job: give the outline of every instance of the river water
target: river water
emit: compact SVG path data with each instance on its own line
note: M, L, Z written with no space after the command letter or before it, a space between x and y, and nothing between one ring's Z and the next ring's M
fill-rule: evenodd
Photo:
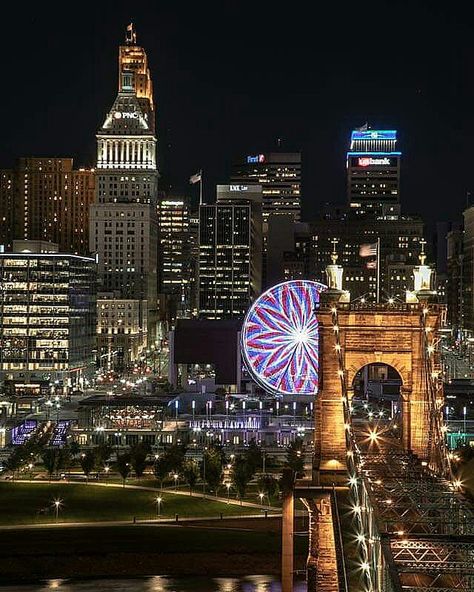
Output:
M281 592L281 584L277 577L262 575L254 575L240 578L174 577L162 576L155 576L133 579L113 579L63 580L58 579L45 581L37 584L0 586L0 592L49 592L53 591L62 592ZM294 592L306 592L306 583L302 581L297 581L294 587Z

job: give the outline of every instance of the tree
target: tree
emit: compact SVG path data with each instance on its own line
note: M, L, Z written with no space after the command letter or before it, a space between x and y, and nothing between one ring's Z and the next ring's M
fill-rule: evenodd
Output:
M121 476L123 481L123 486L125 486L126 479L130 475L131 469L131 457L130 453L126 452L127 453L119 454L117 455L117 459L116 466L117 470Z
M259 477L258 482L259 491L267 495L269 502L272 497L276 496L278 489L278 482L272 475L268 474L264 474Z
M167 458L169 467L169 471L181 472L183 465L185 457L186 451L187 450L185 445L174 444L168 448L164 451L163 455Z
M23 455L23 451L19 449L15 449L7 460L5 464L6 470L12 473L13 480L15 479L15 475L24 462Z
M45 468L48 474L50 481L52 477L58 470L59 458L59 449L55 448L46 448L42 453L42 460Z
M222 481L223 469L223 465L221 451L213 447L212 447L204 451L203 460L200 467L203 480L209 487L211 491L215 491L217 496L217 489Z
M190 493L192 496L192 492L195 486L199 476L199 468L195 460L188 460L183 463L182 473L184 477L190 488Z
M257 444L254 438L252 438L249 443L249 445L245 452L245 456L247 461L251 468L253 473L254 473L262 466L263 456L262 448Z
M106 443L102 443L95 447L94 449L95 463L95 467L98 471L102 470L105 465L109 459L111 455L112 451L112 447Z
M241 501L245 495L247 487L252 478L254 473L248 463L245 455L237 455L234 460L232 471L232 483L236 490L238 494Z
M96 458L95 454L93 450L89 450L84 453L82 453L80 457L80 461L81 467L87 479L94 468L96 464Z
M131 464L137 478L141 478L143 476L146 466L146 460L149 449L149 446L144 445L143 443L139 443L132 447L130 452Z
M286 496L293 492L295 481L295 472L289 467L285 467L282 472L281 477L279 481L279 486L283 496Z
M304 449L303 440L300 438L296 438L287 448L287 455L286 459L285 466L293 470L296 478L300 478L304 476Z
M74 440L70 442L69 447L70 454L72 458L76 457L80 452L80 446L77 441Z
M160 483L160 489L162 488L164 480L170 471L169 460L165 454L161 455L155 462L153 469L154 474Z

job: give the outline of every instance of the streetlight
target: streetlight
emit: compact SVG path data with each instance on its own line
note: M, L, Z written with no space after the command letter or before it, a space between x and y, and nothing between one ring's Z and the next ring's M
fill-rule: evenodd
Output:
M157 505L157 516L160 517L161 513L161 505L162 499L159 495L155 500L155 501Z
M104 469L106 476L106 481L107 481L109 470L110 472L110 468L109 466L105 466Z
M34 464L30 462L28 465L28 467L30 471L30 481L32 478L32 469L34 465L32 465Z
M177 483L179 475L176 472L173 476L175 483L175 490L177 490Z
M55 508L55 520L57 524L58 520L59 509L62 504L62 500L59 498L54 500L53 505Z
M260 504L263 505L263 502L264 494L265 493L261 492L258 494L260 499Z

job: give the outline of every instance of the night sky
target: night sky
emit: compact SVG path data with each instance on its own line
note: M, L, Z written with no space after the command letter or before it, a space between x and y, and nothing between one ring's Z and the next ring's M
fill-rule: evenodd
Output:
M233 156L269 151L280 137L286 149L302 149L304 161L303 218L310 219L324 201L345 201L345 154L351 129L368 121L372 128L398 129L402 154L402 203L405 213L419 213L429 222L458 219L465 205L467 191L474 193L473 139L474 133L474 20L464 3L403 2L392 0L337 2L183 2L175 1L111 2L98 0L73 3L17 3L2 14L2 71L0 167L9 167L18 156L74 156L77 165L93 166L95 159L95 133L115 98L117 83L117 52L129 21L135 22L139 44L146 47L154 80L162 187L181 192L198 190L187 185L189 176L203 167L206 197L213 197L215 183L227 182Z

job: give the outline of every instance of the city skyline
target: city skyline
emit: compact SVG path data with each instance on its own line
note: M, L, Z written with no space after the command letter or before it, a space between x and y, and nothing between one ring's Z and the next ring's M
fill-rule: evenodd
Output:
M472 22L437 8L409 7L402 3L395 14L383 3L373 12L367 4L364 13L364 35L382 35L401 41L392 61L385 50L371 49L362 60L356 41L358 33L357 9L351 6L340 19L326 6L319 20L336 25L337 31L331 34L318 28L319 38L311 37L303 12L287 15L284 44L276 44L272 35L279 18L252 6L251 19L228 3L217 11L213 3L179 10L144 6L137 16L122 2L109 11L106 3L96 8L93 20L87 10L66 27L62 16L48 8L23 20L12 6L10 25L6 32L7 41L14 35L16 50L12 56L12 96L5 96L5 109L22 113L21 118L4 121L4 142L0 157L3 168L22 155L74 157L78 166L94 165L94 134L117 88L117 71L109 67L118 43L122 43L125 25L133 19L137 29L138 43L148 48L150 67L155 86L161 188L196 193L187 183L189 175L203 168L205 199L212 199L215 184L228 182L233 159L273 149L279 137L285 150L303 150L303 219L311 219L325 201L345 202L345 157L351 130L367 122L374 128L398 129L402 153L402 201L406 212L421 214L430 223L444 219L458 219L466 201L466 192L474 186L469 168L469 140L474 124L468 107L474 90L467 69L472 51L466 42ZM23 73L32 59L45 64L54 57L57 66L26 77ZM35 109L31 108L28 85L35 87ZM44 31L53 31L45 45ZM68 135L63 132L65 119L69 124ZM401 32L404 21L409 14L409 22Z

